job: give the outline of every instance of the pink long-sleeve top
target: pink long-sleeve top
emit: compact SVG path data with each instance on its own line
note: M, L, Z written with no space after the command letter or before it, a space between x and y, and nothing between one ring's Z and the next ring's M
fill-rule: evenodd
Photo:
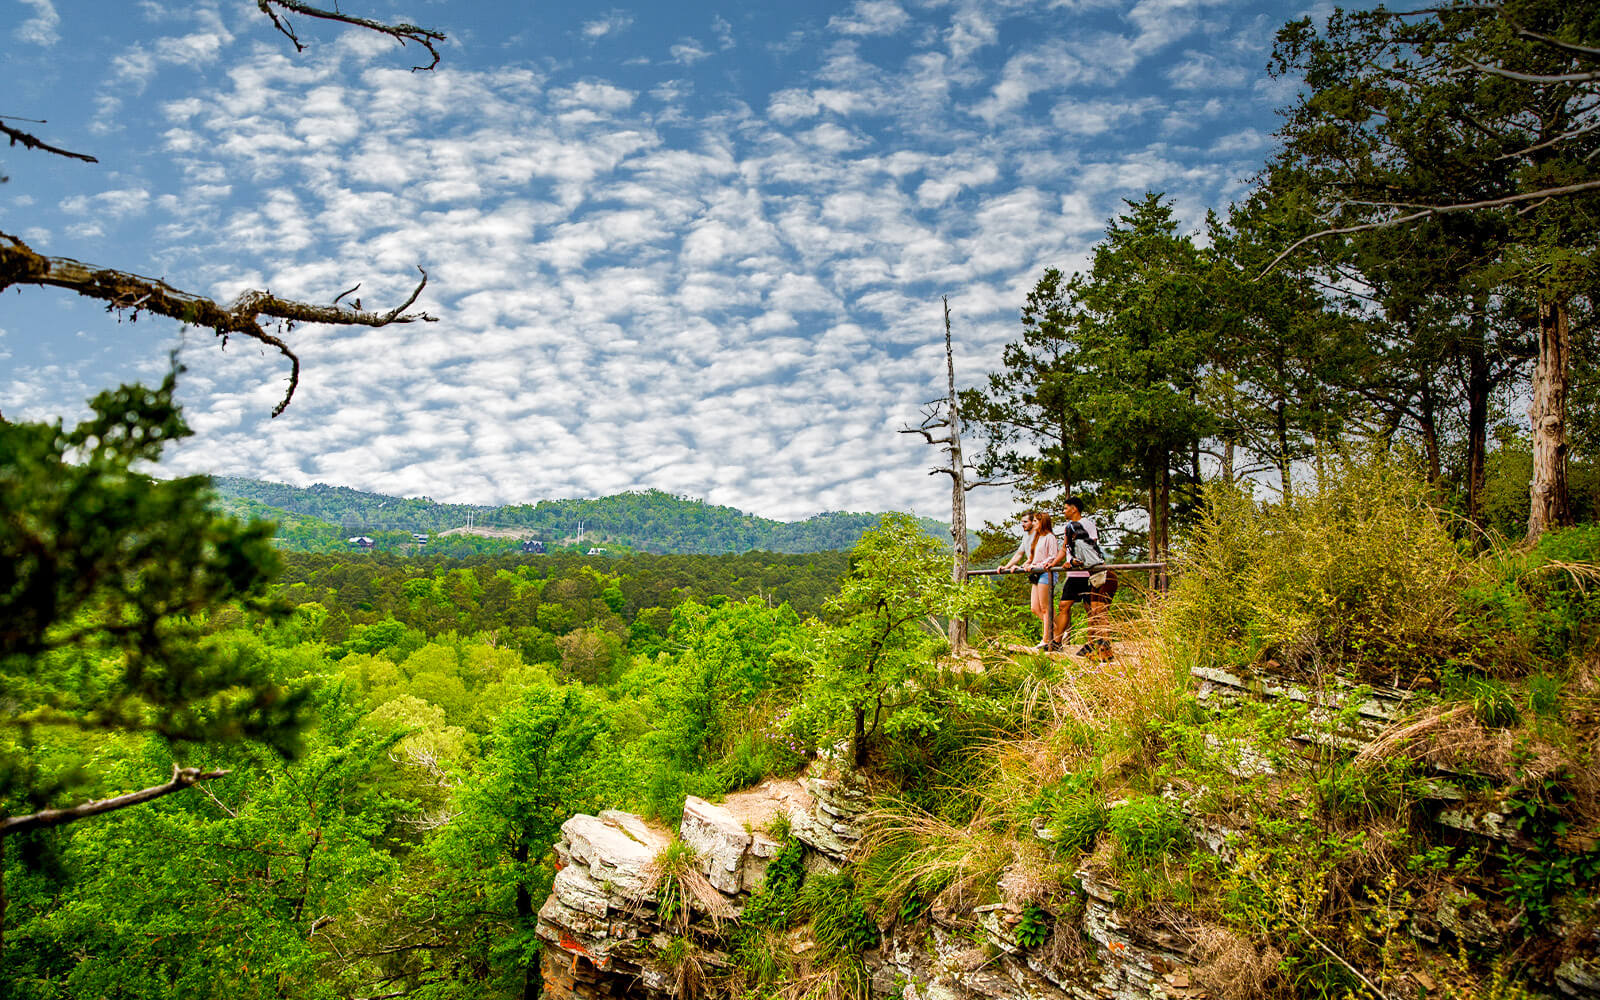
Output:
M1037 537L1034 542L1030 560L1025 567L1028 571L1041 571L1055 561L1060 553L1060 543L1053 533Z

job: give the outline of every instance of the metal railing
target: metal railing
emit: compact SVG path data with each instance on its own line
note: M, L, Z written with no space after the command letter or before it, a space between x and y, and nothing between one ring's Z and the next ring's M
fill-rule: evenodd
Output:
M1126 563L1104 564L1103 569L1115 571L1146 571L1149 575L1149 589L1156 591L1165 591L1168 583L1167 562L1146 562L1142 563ZM1055 590L1052 585L1047 605L1049 611L1042 624L1043 633L1042 638L1044 644L1049 645L1055 641L1054 628L1057 604ZM1004 569L991 569L967 570L966 576L1008 576L1031 572L1020 568ZM1051 572L1063 575L1070 570L1065 567L1059 567Z

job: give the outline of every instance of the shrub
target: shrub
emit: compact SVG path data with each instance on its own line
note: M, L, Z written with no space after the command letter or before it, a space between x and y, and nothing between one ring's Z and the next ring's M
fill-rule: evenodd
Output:
M1460 589L1481 574L1452 538L1442 514L1430 504L1425 484L1386 465L1349 463L1304 494L1273 503L1258 501L1234 486L1208 487L1199 524L1177 555L1171 631L1202 651L1201 656L1224 665L1251 665L1273 660L1283 667L1315 671L1331 663L1377 676L1410 672L1449 657L1464 644L1457 615Z
M1079 774L1071 774L1058 783L1043 790L1039 798L1039 812L1049 830L1053 832L1056 851L1071 854L1092 850L1099 834L1107 825L1107 812L1100 795L1090 780Z
M803 861L804 847L800 841L791 838L787 840L768 867L762 884L751 896L742 913L742 922L749 926L782 930L788 928L805 874Z
M798 899L799 909L809 917L814 939L825 954L836 956L856 955L876 944L878 939L877 927L856 895L854 880L847 871L835 874L814 876L805 882Z
M1018 943L1025 947L1036 947L1044 943L1049 937L1053 922L1048 912L1034 904L1029 904L1023 911L1015 930L1015 935Z
M1182 847L1188 838L1181 816L1174 804L1155 796L1143 796L1112 806L1107 813L1107 825L1117 843L1121 857L1133 859L1154 857Z

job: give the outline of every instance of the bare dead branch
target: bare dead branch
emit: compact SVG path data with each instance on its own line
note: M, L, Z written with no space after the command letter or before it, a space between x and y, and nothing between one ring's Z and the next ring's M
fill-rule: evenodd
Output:
M447 39L443 33L408 23L392 24L345 14L337 10L328 10L295 0L257 0L258 7L271 21L276 29L292 42L298 52L306 49L299 39L287 17L282 15L275 8L302 16L345 24L371 30L394 38L403 46L413 41L425 48L432 58L427 66L414 66L412 71L430 71L437 65L442 57L435 45Z
M1569 42L1524 28L1516 25L1516 34L1520 37L1541 42L1577 54L1596 57L1600 57L1600 48L1585 46Z
M196 768L179 768L175 764L171 780L165 783L110 798L92 801L61 809L50 809L25 815L0 818L0 838L19 832L56 826L144 803L193 786L197 782L229 775L229 770L201 771Z
M1463 57L1463 62L1477 71L1516 81L1543 84L1592 82L1600 79L1600 71L1595 71L1561 74L1534 74L1515 71Z
M1545 141L1531 145L1523 149L1496 157L1497 160L1513 160L1520 159L1531 153L1550 147L1573 138L1576 138L1600 129L1600 122L1596 122L1577 129L1570 130L1559 134Z
M204 784L197 784L195 787L209 799L230 818L236 819L237 815L236 811L228 807L213 793Z
M1386 220L1343 227L1331 227L1300 238L1274 258L1257 276L1256 281L1270 273L1287 257L1302 246L1312 241L1330 236L1353 234L1404 225L1428 217L1503 206L1531 201L1563 196L1600 189L1600 179L1475 202L1425 207L1418 211ZM1394 203L1370 203L1385 207L1403 207Z
M245 292L225 307L206 297L177 289L162 281L111 269L97 268L69 258L44 256L13 235L0 232L0 292L13 285L54 286L107 302L112 310L146 311L198 327L210 328L225 340L236 333L274 348L290 362L291 370L285 395L271 413L274 418L287 407L299 382L299 358L285 342L261 327L262 316L282 321L378 327L399 323L434 322L438 319L424 312L407 313L427 284L427 272L419 266L422 277L407 299L394 309L381 312L332 305L320 306L280 298L267 291L255 290Z
M48 153L92 163L100 162L94 156L75 152L51 145L30 134L4 124L0 121L0 135L4 135L12 146L20 144L27 149L37 149Z

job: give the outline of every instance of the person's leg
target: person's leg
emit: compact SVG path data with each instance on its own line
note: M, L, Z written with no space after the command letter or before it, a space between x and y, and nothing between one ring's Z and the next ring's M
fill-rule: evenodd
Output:
M1034 618L1037 618L1040 629L1038 633L1038 642L1045 642L1045 614L1051 613L1045 607L1045 584L1034 584L1029 590L1029 607L1034 613Z
M1087 633L1090 644L1098 645L1101 651L1109 653L1110 638L1109 629L1109 607L1118 588L1118 580L1114 570L1107 571L1105 581L1091 593L1089 600Z
M1032 609L1041 622L1041 635L1040 646L1043 647L1053 640L1053 622L1051 618L1052 610L1050 606L1053 595L1053 587L1045 581L1046 577L1041 577L1041 582L1033 586Z

